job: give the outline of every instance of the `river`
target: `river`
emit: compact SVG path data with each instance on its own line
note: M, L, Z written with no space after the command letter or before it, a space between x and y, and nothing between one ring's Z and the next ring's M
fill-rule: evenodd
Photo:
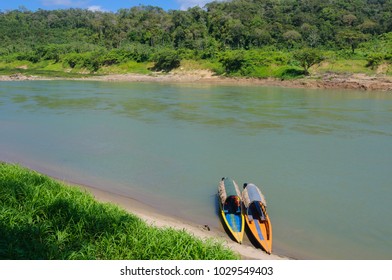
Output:
M135 198L167 214L222 230L217 213L216 195L217 185L221 177L230 176L241 186L244 182L253 182L261 188L266 197L274 235L274 251L298 258L313 259L392 259L392 104L392 94L385 92L291 89L274 87L214 85L77 81L13 81L0 83L0 160L19 163L67 181L94 186L103 190Z

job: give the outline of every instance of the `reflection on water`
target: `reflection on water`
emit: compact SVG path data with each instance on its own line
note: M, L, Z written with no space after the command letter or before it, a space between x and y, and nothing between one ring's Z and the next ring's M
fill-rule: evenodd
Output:
M390 172L392 165L392 97L389 93L292 89L245 86L241 87L210 85L171 85L163 84L57 81L3 82L0 88L0 156L19 162L37 161L59 177L81 183L92 184L109 191L134 197L168 213L217 228L221 227L216 214L214 202L218 180L224 176L231 176L239 183L251 181L264 188L274 229L275 250L311 258L392 258L392 223L385 223L386 213L391 213L392 177Z

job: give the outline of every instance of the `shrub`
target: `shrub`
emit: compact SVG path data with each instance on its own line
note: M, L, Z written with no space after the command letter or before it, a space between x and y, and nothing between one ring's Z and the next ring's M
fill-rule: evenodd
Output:
M71 53L66 55L65 55L62 60L65 67L70 66L68 67L74 68L79 64L80 56L79 54L75 53Z
M300 33L295 30L290 30L286 32L282 35L284 42L288 47L289 48L293 48L295 44L301 41L302 37Z
M32 51L27 51L29 52L19 53L17 54L16 59L20 61L29 61L33 63L36 63L40 61L40 57L36 52Z
M245 56L243 51L228 51L223 54L219 61L221 62L227 74L232 74L238 72L244 65L246 61Z
M179 50L178 48L178 54L181 59L193 59L195 56L195 52L192 50L184 48L180 48Z
M90 70L95 72L99 69L100 65L100 56L98 53L94 52L91 52L87 53L71 53L64 56L63 61L64 64L72 68L86 68Z
M102 59L101 61L102 65L106 65L109 66L115 64L119 64L123 59L124 58L120 55L118 50L113 50L109 52L108 52L103 55L102 54Z
M304 71L306 70L301 69L291 66L284 66L275 71L274 76L283 80L290 79L298 78L302 76L308 74Z
M0 56L8 55L10 53L8 49L4 48L0 48Z
M390 53L385 54L384 59L390 62L391 64L392 60L392 52Z
M49 45L41 46L36 49L36 53L44 60L54 60L55 62L59 62L61 56L69 51L69 47L68 45L50 44Z
M320 51L319 51L315 49L300 49L302 50L295 51L293 55L294 59L297 60L304 69L304 74L308 75L309 73L309 68L314 65L319 63L324 60L323 56L321 55Z
M138 44L132 44L120 49L114 50L119 56L119 58L122 62L133 61L140 62L144 62L149 61L152 57L152 51L150 47L144 45Z
M164 50L155 54L154 59L155 63L153 67L153 70L158 71L163 71L168 72L174 69L179 67L181 61L179 56L177 52L173 50Z
M382 54L378 53L372 53L374 54L369 54L367 58L367 62L366 67L371 67L369 68L373 69L380 65L383 59L384 58Z

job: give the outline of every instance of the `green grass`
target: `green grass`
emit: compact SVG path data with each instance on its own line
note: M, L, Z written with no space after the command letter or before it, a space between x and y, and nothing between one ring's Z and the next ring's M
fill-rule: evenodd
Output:
M55 63L42 62L34 64L30 62L22 61L8 63L4 62L0 62L0 75L7 75L22 74L28 76L38 76L52 78L78 78L95 76L97 74L84 73L80 73L80 69L78 70L69 71L63 68L61 64Z
M36 63L32 63L28 61L23 61L5 62L0 61L0 75L12 75L18 73L31 76L37 76L59 78L80 78L94 76L98 75L115 74L135 73L136 74L151 74L151 70L148 69L152 67L153 63L139 63L134 61L130 61L116 65L101 67L96 73L92 73L90 70L76 67L72 69L70 68L65 68L62 63L55 63L51 61L43 61Z
M115 65L103 67L100 68L97 73L100 74L124 74L128 73L141 74L148 75L146 74L151 74L151 70L149 70L153 65L153 63L149 63L145 62L144 63L140 63L133 61L129 61L127 62Z
M270 77L280 79L294 79L304 77L304 70L292 61L287 53L265 53L261 52L259 55L259 61L249 66L245 66L238 71L233 73L226 73L221 63L216 60L198 60L186 59L182 60L179 68L172 72L179 73L186 71L210 70L217 75L240 77L266 78ZM16 61L8 62L0 60L0 75L11 75L19 73L29 76L38 76L52 78L81 78L99 75L116 74L123 74L130 73L148 75L152 73L153 62L141 62L130 61L108 66L102 66L96 73L92 73L89 69L75 67L74 69L64 67L63 63L56 63L53 61L42 61L35 63L27 61ZM384 74L388 75L392 75L392 64L384 60L379 67L372 68L367 66L367 61L364 55L358 54L351 58L343 58L337 53L333 51L326 51L324 54L326 58L323 62L310 68L311 75L316 75L327 73L345 74L360 73L368 75Z
M97 76L96 74L91 74L85 73L87 74L73 72L55 71L52 70L30 69L0 68L0 75L7 75L22 74L28 76L37 76L49 78L79 78Z
M186 71L201 70L210 70L214 68L214 67L218 67L219 63L211 61L205 60L198 60L184 59L182 60L179 68Z
M319 73L330 72L339 74L346 73L362 73L370 75L372 75L376 74L376 71L368 67L366 67L367 61L363 59L338 59L334 60L327 60L323 62L318 66L313 67L314 71L321 72Z
M132 259L145 260L157 259L161 260L168 259L174 260L179 259L239 259L238 255L225 247L219 242L211 239L203 241L183 231L179 231L169 228L159 228L150 226L136 216L127 212L112 204L98 202L89 194L76 187L71 187L31 170L15 165L0 163L0 259L86 259L90 260L99 259L113 260L124 259Z

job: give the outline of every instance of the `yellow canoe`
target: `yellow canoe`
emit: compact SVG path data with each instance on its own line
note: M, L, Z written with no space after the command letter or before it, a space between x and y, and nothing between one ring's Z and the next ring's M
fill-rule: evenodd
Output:
M226 229L237 243L242 243L243 238L245 225L244 218L242 212L241 193L235 181L229 178L225 177L220 181L218 188L219 201L220 209L220 214L224 225Z

